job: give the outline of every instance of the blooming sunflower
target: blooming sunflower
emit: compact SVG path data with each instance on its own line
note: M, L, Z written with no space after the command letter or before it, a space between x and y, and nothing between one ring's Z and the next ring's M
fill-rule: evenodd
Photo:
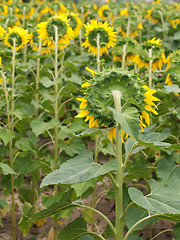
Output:
M74 31L74 35L77 36L79 35L79 32L82 26L82 22L80 18L79 19L78 14L76 14L72 12L70 13L69 13L67 17L69 20L69 24L73 31Z
M157 107L154 102L161 101L153 95L156 91L144 85L143 81L140 80L139 77L132 72L124 71L120 69L116 69L108 70L104 69L101 73L97 73L87 67L86 69L94 76L82 85L83 91L85 93L83 98L77 98L77 100L81 102L80 107L81 111L79 113L76 117L79 118L84 118L85 116L85 121L89 121L89 127L107 127L111 128L108 134L110 139L113 140L115 137L115 121L112 117L112 113L109 107L114 107L114 103L112 95L113 91L120 91L122 99L122 106L127 106L121 109L123 113L129 108L133 106L135 110L136 118L133 123L137 125L138 123L143 132L143 128L150 125L150 114L152 113L157 115L158 114L154 107L157 109ZM123 130L122 135L124 136L125 133L123 128L121 129Z
M56 1L52 3L50 8L50 12L52 15L63 14L67 13L67 8L61 3L59 3Z
M70 40L73 39L74 35L72 28L69 25L69 21L66 14L60 14L62 15L57 15L49 19L48 21L39 23L37 26L38 27L37 31L39 35L39 39L43 42L42 45L43 46L46 48L46 52L48 53L52 51L54 49L55 31L54 27L55 25L58 29L58 37L59 37L58 41L58 45L59 49L62 49L66 47L70 44Z
M25 19L30 19L31 17L34 13L34 8L33 8L28 4L22 4L17 8L16 6L15 11L15 16L21 19L23 19L23 11L25 14Z
M135 63L137 64L139 68L143 67L147 68L149 67L149 63L150 57L148 51L150 49L152 49L152 60L153 58L152 67L152 71L154 71L156 69L162 69L163 63L165 63L167 62L166 59L164 52L164 50L162 46L162 42L160 39L154 38L150 40L149 40L143 44L140 48L139 52L139 56L138 54L135 59Z
M106 20L110 18L112 15L111 10L110 12L109 6L110 5L106 4L102 6L98 9L98 15L102 20Z
M116 32L113 32L113 27L110 27L108 22L103 23L101 22L97 22L97 20L91 20L91 23L87 23L87 25L85 25L86 31L85 36L86 34L86 41L81 45L85 47L85 48L89 47L88 51L92 53L97 54L97 44L96 40L97 38L97 34L101 35L100 36L100 57L104 52L108 53L107 51L110 47L114 47L116 43L117 39L116 38Z
M4 37L6 33L6 31L0 24L0 39L1 41Z
M12 49L13 49L13 39L15 39L15 51L19 51L17 50L24 48L24 45L28 43L29 41L30 36L29 36L28 32L24 29L20 27L14 26L16 27L10 28L8 28L8 32L5 37L4 40L4 44Z
M0 14L6 16L8 15L8 7L5 5L0 5Z
M9 5L13 3L13 0L4 0L3 3Z

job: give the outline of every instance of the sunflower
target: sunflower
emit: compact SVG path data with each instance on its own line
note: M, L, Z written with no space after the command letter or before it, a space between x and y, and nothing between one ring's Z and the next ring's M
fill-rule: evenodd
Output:
M51 52L54 48L55 35L55 31L54 27L55 25L58 29L58 37L59 37L58 41L58 45L59 49L62 49L66 47L70 44L70 40L73 39L74 35L72 28L69 25L69 21L66 14L62 14L60 15L56 15L56 16L49 19L48 21L39 23L37 26L38 27L37 32L38 32L40 41L42 41L42 46L46 48L47 52L46 50L47 53Z
M31 17L34 13L34 8L33 8L28 4L22 3L24 4L22 4L17 8L16 6L15 11L15 16L21 19L23 19L24 16L23 15L25 12L25 19L30 19Z
M4 0L3 3L9 5L13 3L13 0Z
M0 39L1 41L4 37L6 33L6 31L0 24Z
M73 31L74 31L74 35L77 36L79 35L79 32L82 26L82 22L78 16L79 15L72 12L70 13L69 13L67 18L69 19L69 24Z
M135 59L135 63L137 64L139 68L143 67L148 68L149 66L150 57L148 52L150 48L151 50L152 48L152 60L153 58L152 67L152 71L154 71L156 69L162 69L163 63L166 64L167 62L164 52L164 50L162 46L162 42L160 39L154 38L150 40L149 40L146 42L141 46L139 51L139 55L137 55Z
M109 4L108 6L107 4L102 6L98 9L98 16L103 20L108 20L112 15L112 14L109 8Z
M52 3L50 8L50 12L52 15L63 14L67 13L67 8L61 3L59 3L56 1Z
M10 28L8 28L8 32L5 37L4 40L4 44L12 49L13 49L13 40L15 40L15 51L19 51L17 50L24 48L24 45L28 43L29 41L30 36L29 36L28 32L24 29L20 27L14 26L16 27Z
M153 8L148 10L147 11L146 19L147 17L151 22L156 23L160 22L159 21L159 19L158 18L154 18L152 15L154 9Z
M87 25L85 25L86 31L85 36L86 34L86 41L81 45L85 47L85 48L89 47L88 51L92 53L97 54L97 43L96 41L97 35L99 32L100 38L100 57L104 52L108 53L107 51L110 47L114 47L116 43L117 39L116 38L116 32L113 32L113 27L110 27L108 22L103 23L101 22L97 22L97 20L91 20L91 23L87 23Z
M6 16L8 15L8 6L4 5L0 5L0 14Z
M116 90L120 91L122 96L122 107L125 103L126 107L123 112L133 105L134 108L136 108L137 119L142 132L145 127L150 125L150 114L152 113L156 115L158 114L154 107L157 109L157 107L154 102L161 101L153 95L156 91L144 85L143 81L140 80L139 77L132 72L124 71L120 69L116 69L108 70L104 69L101 73L97 73L90 69L86 68L91 73L93 77L86 82L82 84L83 92L85 91L85 96L82 98L77 98L77 100L81 102L80 107L81 111L79 113L76 117L79 118L85 118L85 122L89 121L89 128L94 127L107 127L112 129L108 133L110 139L115 138L115 121L112 117L112 113L109 107L114 107L114 103L113 99L112 92ZM133 99L132 103L127 103L127 99ZM122 131L123 138L126 132ZM126 136L127 139L127 133Z

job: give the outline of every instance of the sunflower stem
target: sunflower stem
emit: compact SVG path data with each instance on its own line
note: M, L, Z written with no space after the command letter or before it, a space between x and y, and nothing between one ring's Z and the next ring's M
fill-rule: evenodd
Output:
M117 186L115 190L115 204L116 208L115 233L115 240L123 240L123 170L122 151L122 141L121 130L121 126L120 124L116 122L116 161L118 161L119 165L119 166L116 173L116 184ZM113 91L112 93L114 101L114 103L116 111L121 112L121 92L119 91Z
M97 163L98 161L98 139L99 137L96 133L95 138L95 143L94 158L94 162ZM92 208L94 208L95 210L96 206L96 185L95 185L92 198ZM92 211L92 215L91 228L92 232L94 232L95 228L95 213L96 212Z
M24 5L23 10L23 28L25 26L25 22L26 12L26 7Z
M160 15L162 25L163 33L163 38L164 40L166 36L165 25L165 24L162 12L159 10L158 11L158 12Z
M14 131L14 126L13 122L14 116L14 93L15 87L14 89L15 79L15 57L16 53L15 49L16 45L16 40L14 37L13 42L13 47L12 66L12 83L11 81L12 87L11 106L11 112L10 114L9 107L9 100L7 97L7 106L8 124L8 131ZM16 222L15 209L15 205L14 186L14 177L15 176L11 175L11 201L12 219L12 232L13 240L16 240ZM10 140L9 145L9 152L10 166L13 170L14 163L13 150L13 142L14 141Z
M152 48L150 48L148 53L149 55L149 86L151 89L152 85L152 65L153 61L152 56Z
M82 41L82 32L80 28L79 34L79 38L80 50L80 56L84 55L83 54Z
M100 72L100 35L98 32L97 37L97 72Z
M58 75L58 29L55 25L54 27L55 33L55 52L54 69L54 77L55 75L54 82L55 80L54 89L55 98L54 109L55 118L58 122L58 107L59 109L58 102L58 98L59 100L58 93L58 85L57 81ZM58 131L58 127L57 124L54 128L55 139L54 142L54 170L56 170L58 165ZM58 238L57 229L58 223L57 225L57 220L54 220L54 240L57 240ZM58 192L58 188L56 184L54 188L55 194L59 193Z
M127 44L125 44L123 45L123 49L122 62L122 69L125 70L125 62L126 54Z

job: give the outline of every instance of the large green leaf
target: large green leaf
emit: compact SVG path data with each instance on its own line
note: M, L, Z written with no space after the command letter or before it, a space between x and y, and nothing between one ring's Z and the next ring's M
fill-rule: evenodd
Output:
M72 184L71 187L75 190L77 197L80 197L89 187L94 186L96 185L97 179L95 178L93 179L91 179L87 181L79 183Z
M168 93L172 92L176 93L180 93L180 89L178 85L174 84L170 85L163 86L165 87L165 88Z
M139 131L139 115L138 110L134 107L129 108L127 109L122 113L119 112L114 109L109 107L109 108L113 113L114 118L116 122L118 122L121 126L124 132L125 132L131 136L134 140L137 140L138 135Z
M102 237L98 236L98 234L96 233L90 232L87 230L86 221L82 218L77 218L77 219L70 223L65 226L63 230L59 233L58 239L61 240L78 240L79 238L82 239L82 236L85 235L89 235L93 237L94 238L83 238L86 239L91 239L98 240L102 240Z
M125 181L129 181L133 179L146 178L151 178L151 175L147 168L142 166L138 166L136 167L135 167L127 173L125 173L124 180Z
M134 203L147 210L151 211L160 215L162 215L158 217L165 219L173 221L180 221L180 190L179 186L180 176L180 166L178 166L173 170L175 171L171 171L167 179L166 183L159 183L152 179L150 182L151 189L151 193L145 196L138 189L134 188L129 188L128 190L130 197Z
M118 162L114 161L109 161L102 165L97 163L93 163L93 153L90 151L85 151L61 165L59 169L54 171L48 175L42 180L41 187L60 183L63 184L69 184L83 182L107 173L114 170L117 170L118 166Z
M44 133L45 131L53 128L58 125L59 122L55 119L52 119L48 122L44 122L43 119L38 119L40 118L36 119L31 122L31 126L32 130L36 136L37 136Z
M80 240L94 240L94 238L89 235L85 235L79 238L77 239Z
M16 174L16 173L9 165L2 163L0 163L0 172L1 170L4 175L12 174Z
M15 136L15 133L11 131L7 131L6 129L0 129L0 140L1 138L6 146Z
M53 215L59 213L63 210L73 207L74 205L71 200L73 192L73 189L71 189L69 190L63 194L61 198L58 202L54 203L48 207L48 208L41 211L31 216L31 219L32 221L42 219Z
M169 128L166 128L160 133L150 131L149 132L147 128L144 132L143 132L139 134L139 144L142 145L149 147L164 148L164 147L166 148L172 145L163 141L168 138L171 134L171 132Z
M157 173L159 178L164 182L166 182L169 176L169 174L174 168L175 166L176 168L176 164L173 160L172 157L168 156L167 157L163 157L162 160L161 158L157 165Z
M176 240L180 240L180 223L176 223L176 225L174 227L174 235Z

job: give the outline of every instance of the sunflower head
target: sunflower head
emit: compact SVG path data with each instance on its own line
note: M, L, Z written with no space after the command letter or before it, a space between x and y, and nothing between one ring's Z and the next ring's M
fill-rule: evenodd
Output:
M0 24L0 39L1 41L4 37L6 33L6 31Z
M110 5L106 4L102 6L98 9L98 13L99 17L103 20L106 20L112 16L112 14L109 8L109 6Z
M81 45L89 48L89 52L96 54L97 54L97 34L99 34L100 38L100 55L101 55L106 52L107 54L107 50L111 47L114 47L116 43L117 39L116 38L116 32L113 32L113 27L110 27L108 22L102 23L103 22L98 22L95 20L91 20L91 23L87 23L87 25L85 25L86 31L85 36L86 34L86 41Z
M69 21L70 22L68 22L70 26L74 32L74 35L77 36L79 35L79 32L82 26L82 22L78 15L79 14L76 14L72 12L70 13L69 13L67 17Z
M27 31L24 29L20 27L14 26L16 27L10 28L8 29L8 33L6 35L4 39L4 44L12 49L13 49L14 42L15 40L15 51L19 51L17 50L24 48L24 45L28 43L30 37Z
M17 7L15 9L15 16L16 16L21 19L23 19L23 15L25 14L25 19L29 19L33 14L34 12L34 8L32 8L30 4L22 3Z
M124 71L120 69L114 69L108 70L104 69L101 73L96 73L88 68L85 68L93 74L92 78L82 85L85 94L83 98L77 98L81 103L80 107L81 109L80 113L75 117L86 117L85 121L89 121L89 127L95 126L99 126L114 127L115 121L112 116L112 113L109 107L114 108L113 93L115 91L120 91L121 95L122 106L125 106L123 110L124 112L128 108L133 106L135 108L138 115L140 127L144 127L149 124L149 114L151 113L158 114L154 108L155 105L153 101L158 101L160 100L151 95L156 92L144 85L143 81L139 79L139 77L132 72Z

